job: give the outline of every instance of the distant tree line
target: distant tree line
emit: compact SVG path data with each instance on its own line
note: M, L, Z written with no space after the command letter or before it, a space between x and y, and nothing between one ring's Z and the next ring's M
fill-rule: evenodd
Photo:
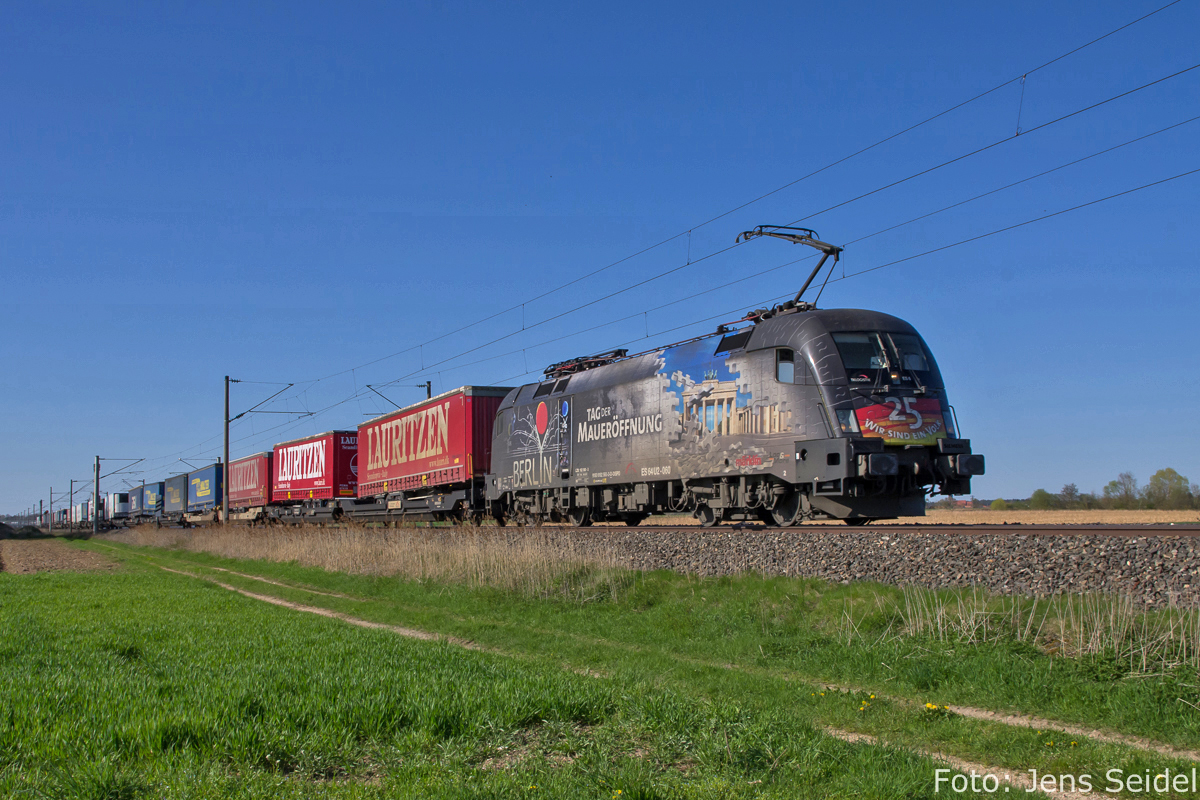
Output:
M996 499L989 504L993 510L1026 509L1041 510L1064 509L1149 509L1176 510L1200 508L1200 486L1189 482L1188 478L1170 467L1155 472L1144 486L1140 486L1134 475L1124 471L1107 484L1100 493L1081 492L1074 483L1066 484L1057 494L1039 488L1026 500Z

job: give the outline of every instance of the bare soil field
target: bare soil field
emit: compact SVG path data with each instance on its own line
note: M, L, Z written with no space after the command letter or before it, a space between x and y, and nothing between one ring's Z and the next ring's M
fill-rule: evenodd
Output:
M29 574L45 571L94 571L115 569L118 564L98 554L71 548L62 542L54 539L35 540L0 540L0 571L15 574Z

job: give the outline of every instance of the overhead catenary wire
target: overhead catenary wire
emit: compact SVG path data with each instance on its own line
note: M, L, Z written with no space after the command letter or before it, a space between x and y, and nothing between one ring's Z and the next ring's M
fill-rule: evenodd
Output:
M543 298L668 243L697 229L706 226L807 179L869 151L986 96L1026 76L1043 69L1177 4L1182 0L1175 0L1081 45L1044 63L925 119L791 181L777 188L719 214L650 246L524 301L521 305ZM689 256L686 263L639 282L634 285L589 302L575 308L523 327L527 330L535 328L631 290L658 278L665 277L691 265L727 252L738 245L718 249L693 261ZM517 305L451 331L383 357L312 380L300 383L308 386L354 369L359 369L416 349L423 354L423 345L447 338L514 310ZM989 149L1011 140L1015 135L1001 140L882 187L804 217L796 221L802 221L887 189ZM1023 136L1078 115L1141 90L1191 71L1197 68L1198 64L1050 121L1022 133ZM422 371L442 364L509 338L524 331L517 331L429 365L422 364ZM221 437L217 436L176 452L182 454L200 450ZM346 401L340 401L332 406L309 412L309 419L355 397L361 396L361 391L356 385L356 392ZM289 424L285 423L280 426L274 426L258 433L262 434ZM157 461L170 457L164 456L152 460Z
M1181 177L1192 174L1195 170L1131 189L1056 212L982 234L887 263L849 274L844 278L827 278L827 283L836 283L851 277L870 272L955 247L990 236L1093 205L1122 196ZM1199 118L1194 117L1189 119L1130 140L1082 158L1040 173L966 200L899 224L851 241L858 241L918 220L939 212L980 198L1058 170L1149 137L1194 121ZM653 333L641 338L647 339L717 318L727 318L732 314L737 313L737 308L726 312ZM311 417L316 417L362 396L362 391L356 388L355 392L345 399L335 402L316 411L310 412ZM295 424L293 420L255 432L250 436L239 438L237 443L260 437L278 430L284 429ZM728 287L728 283L723 287L716 287L645 310L653 311ZM647 312L636 312L623 318L595 325L569 335L577 335L615 324L625 319L634 318ZM739 283L816 256L806 256L779 265L739 280ZM455 368L477 364L514 354L519 351L515 350L511 352L476 360L467 364L455 365ZM445 359L437 365L446 363L481 348L472 348L472 350ZM407 379L425 370L421 369L395 379L392 383ZM532 346L539 347L562 338L561 336ZM530 371L526 362L526 370L521 375L533 374L536 370ZM526 352L530 346L521 348L520 352ZM220 437L213 437L208 442ZM776 301L785 296L781 295Z
M941 246L849 274L844 278L835 278L827 281L834 283L927 256L1042 221L1069 213L1189 176L1200 172L1200 167L1064 209L963 239ZM622 344L628 344L694 326L714 319L727 318L737 313L738 309L731 310L656 332L646 337L639 337ZM353 400L360 395L356 393L312 413L316 417ZM769 299L767 303L778 302L791 296L791 292ZM261 435L296 423L288 422L263 431ZM420 369L396 379L396 381L407 379L419 374ZM527 369L513 378L537 373ZM253 437L244 437L239 443Z
M381 385L386 386L437 366L441 366L456 359L511 338L530 329L536 328L640 287L660 278L668 276L688 267L729 251L741 245L735 244L710 253L697 259L662 272L631 285L534 323L524 325L521 331L514 331L431 364L424 364L423 353L424 342L409 348L404 352L416 349L423 355L421 369ZM1017 137L1011 136L920 171L909 176L796 220L799 222L867 197L983 152ZM1021 135L1026 135L1046 128L1150 87L1200 68L1198 64L1170 74L1054 119L1030 129ZM344 403L359 396L361 392L357 391ZM310 412L310 418L327 410L323 408L321 412ZM204 443L210 442L219 437L212 437ZM305 382L310 386L314 382ZM273 430L281 426L267 429Z
M520 330L515 330L463 351L459 356L471 353L500 342L508 340L525 332L634 290L744 245L743 241L718 249L688 263L681 264L538 321L526 325ZM824 213L847 205L979 154L1017 138L1013 135L1001 139L879 187L870 191L799 218L788 224L794 225ZM1039 125L1022 134L1024 137L1138 92L1193 71L1200 68L1199 63L1076 110ZM422 371L427 368L444 364L448 358L427 365L422 363Z
M945 161L857 196L808 214L787 224L794 225L905 183L1012 141L1020 137L1015 134L1003 138L959 156ZM1200 68L1200 63L1183 69L1108 98L1041 124L1021 133L1021 138L1033 133L1164 82L1188 73Z
M869 239L976 201L1100 156L1200 120L1200 115L1182 121L1120 143L968 198L845 242L844 247ZM624 321L713 293L727 290L730 286L756 279L801 262L817 258L817 253L784 262L775 266L738 278L632 314L587 328L568 335L574 336ZM844 277L845 252L840 264L842 264ZM562 337L557 337L546 342L553 342ZM482 361L475 361L468 364L476 364Z
M827 283L837 283L864 274L876 271L930 255L1066 214L1199 173L1200 167L1144 184L1093 200L966 238L938 247L851 273L844 278L831 278ZM642 337L624 342L616 346L622 346L687 328L717 319L728 319L739 310L735 308L728 311L655 332L647 337ZM792 292L766 299L765 303L769 305L792 297ZM535 371L527 371L512 378L537 373Z
M964 205L1086 161L1199 120L1200 116L1194 116L1185 120L1076 159L1002 186L888 227L867 235L847 241L843 246L851 245Z
M693 231L711 224L879 147L986 97L1010 85L1109 38L1182 2L1182 0L1173 0L1157 8L1030 69L1025 70L1018 74L947 108L766 192L668 237L521 302L486 316L480 319L398 351L306 382L316 383L344 374L349 370L367 367L444 339L517 310L522 310L522 329L525 327L524 306L554 294L685 236L689 239L688 262L691 261L690 238Z
M882 269L966 244L1088 207L1195 174L1200 172L1200 167L1087 202L1010 225L929 250L849 274L846 279Z

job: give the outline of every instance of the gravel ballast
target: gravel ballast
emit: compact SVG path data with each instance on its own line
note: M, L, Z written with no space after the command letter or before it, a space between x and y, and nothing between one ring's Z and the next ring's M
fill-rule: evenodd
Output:
M599 528L561 533L579 545L611 549L631 568L647 570L664 569L691 574L713 576L753 572L771 576L814 577L836 582L868 581L933 588L977 586L996 593L1035 596L1065 593L1097 593L1127 595L1143 606L1196 605L1200 598L1200 538L1164 535L1129 537L1093 534L1065 536L845 530L781 531L764 530L704 531L697 529Z

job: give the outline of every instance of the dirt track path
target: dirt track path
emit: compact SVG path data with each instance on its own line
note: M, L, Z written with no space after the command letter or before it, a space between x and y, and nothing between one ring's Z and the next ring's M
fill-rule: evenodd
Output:
M256 594L202 575L160 566L160 569L171 573L208 581L220 587L249 598L294 610L339 620L362 628L387 630L402 636L427 641L445 641L468 649L481 650L485 649L467 640L417 629L374 622L321 607L304 605L269 595ZM294 588L274 581L264 581L272 584L287 588ZM254 577L238 573L231 573L247 577Z
M947 765L955 771L967 776L974 775L981 779L985 776L994 776L999 786L1009 785L1020 790L1022 794L1038 791L1030 777L1025 773L965 760L939 752L917 749L919 753ZM822 728L827 734L847 742L886 746L887 742L872 735L829 728ZM1059 790L1051 795L1057 800L1093 800L1096 794ZM1000 794L1009 792L1005 789Z
M1066 734L1157 753L1161 755L1200 762L1200 751L1178 748L1146 738L1027 715L1003 713L981 708L955 705L949 707L952 712L974 719L1006 725ZM406 637L430 641L445 641L465 648L500 653L504 651L481 646L469 640L412 628L377 623L317 606L310 606L244 590L201 574L171 569L158 564L153 564L166 571L208 581L249 598L295 610L336 619L359 627L387 630ZM283 588L348 599L361 599L288 584L247 573L219 570L244 578ZM959 763L978 772L989 771L999 776L1012 773L1003 769L965 761L949 755L922 751L930 757L939 759L957 768ZM892 696L868 688L841 686L808 681L834 691L873 691L881 698L898 704L917 705L912 699ZM682 661L758 673L764 670L725 663L718 664L680 655ZM1003 780L1016 787L1026 788L1023 775L1014 775ZM831 735L857 737L851 740L875 739L865 734L852 734L830 730ZM808 680L800 676L775 674L782 679ZM606 645L622 647L621 643L605 640ZM1071 793L1058 792L1055 796L1069 798Z

